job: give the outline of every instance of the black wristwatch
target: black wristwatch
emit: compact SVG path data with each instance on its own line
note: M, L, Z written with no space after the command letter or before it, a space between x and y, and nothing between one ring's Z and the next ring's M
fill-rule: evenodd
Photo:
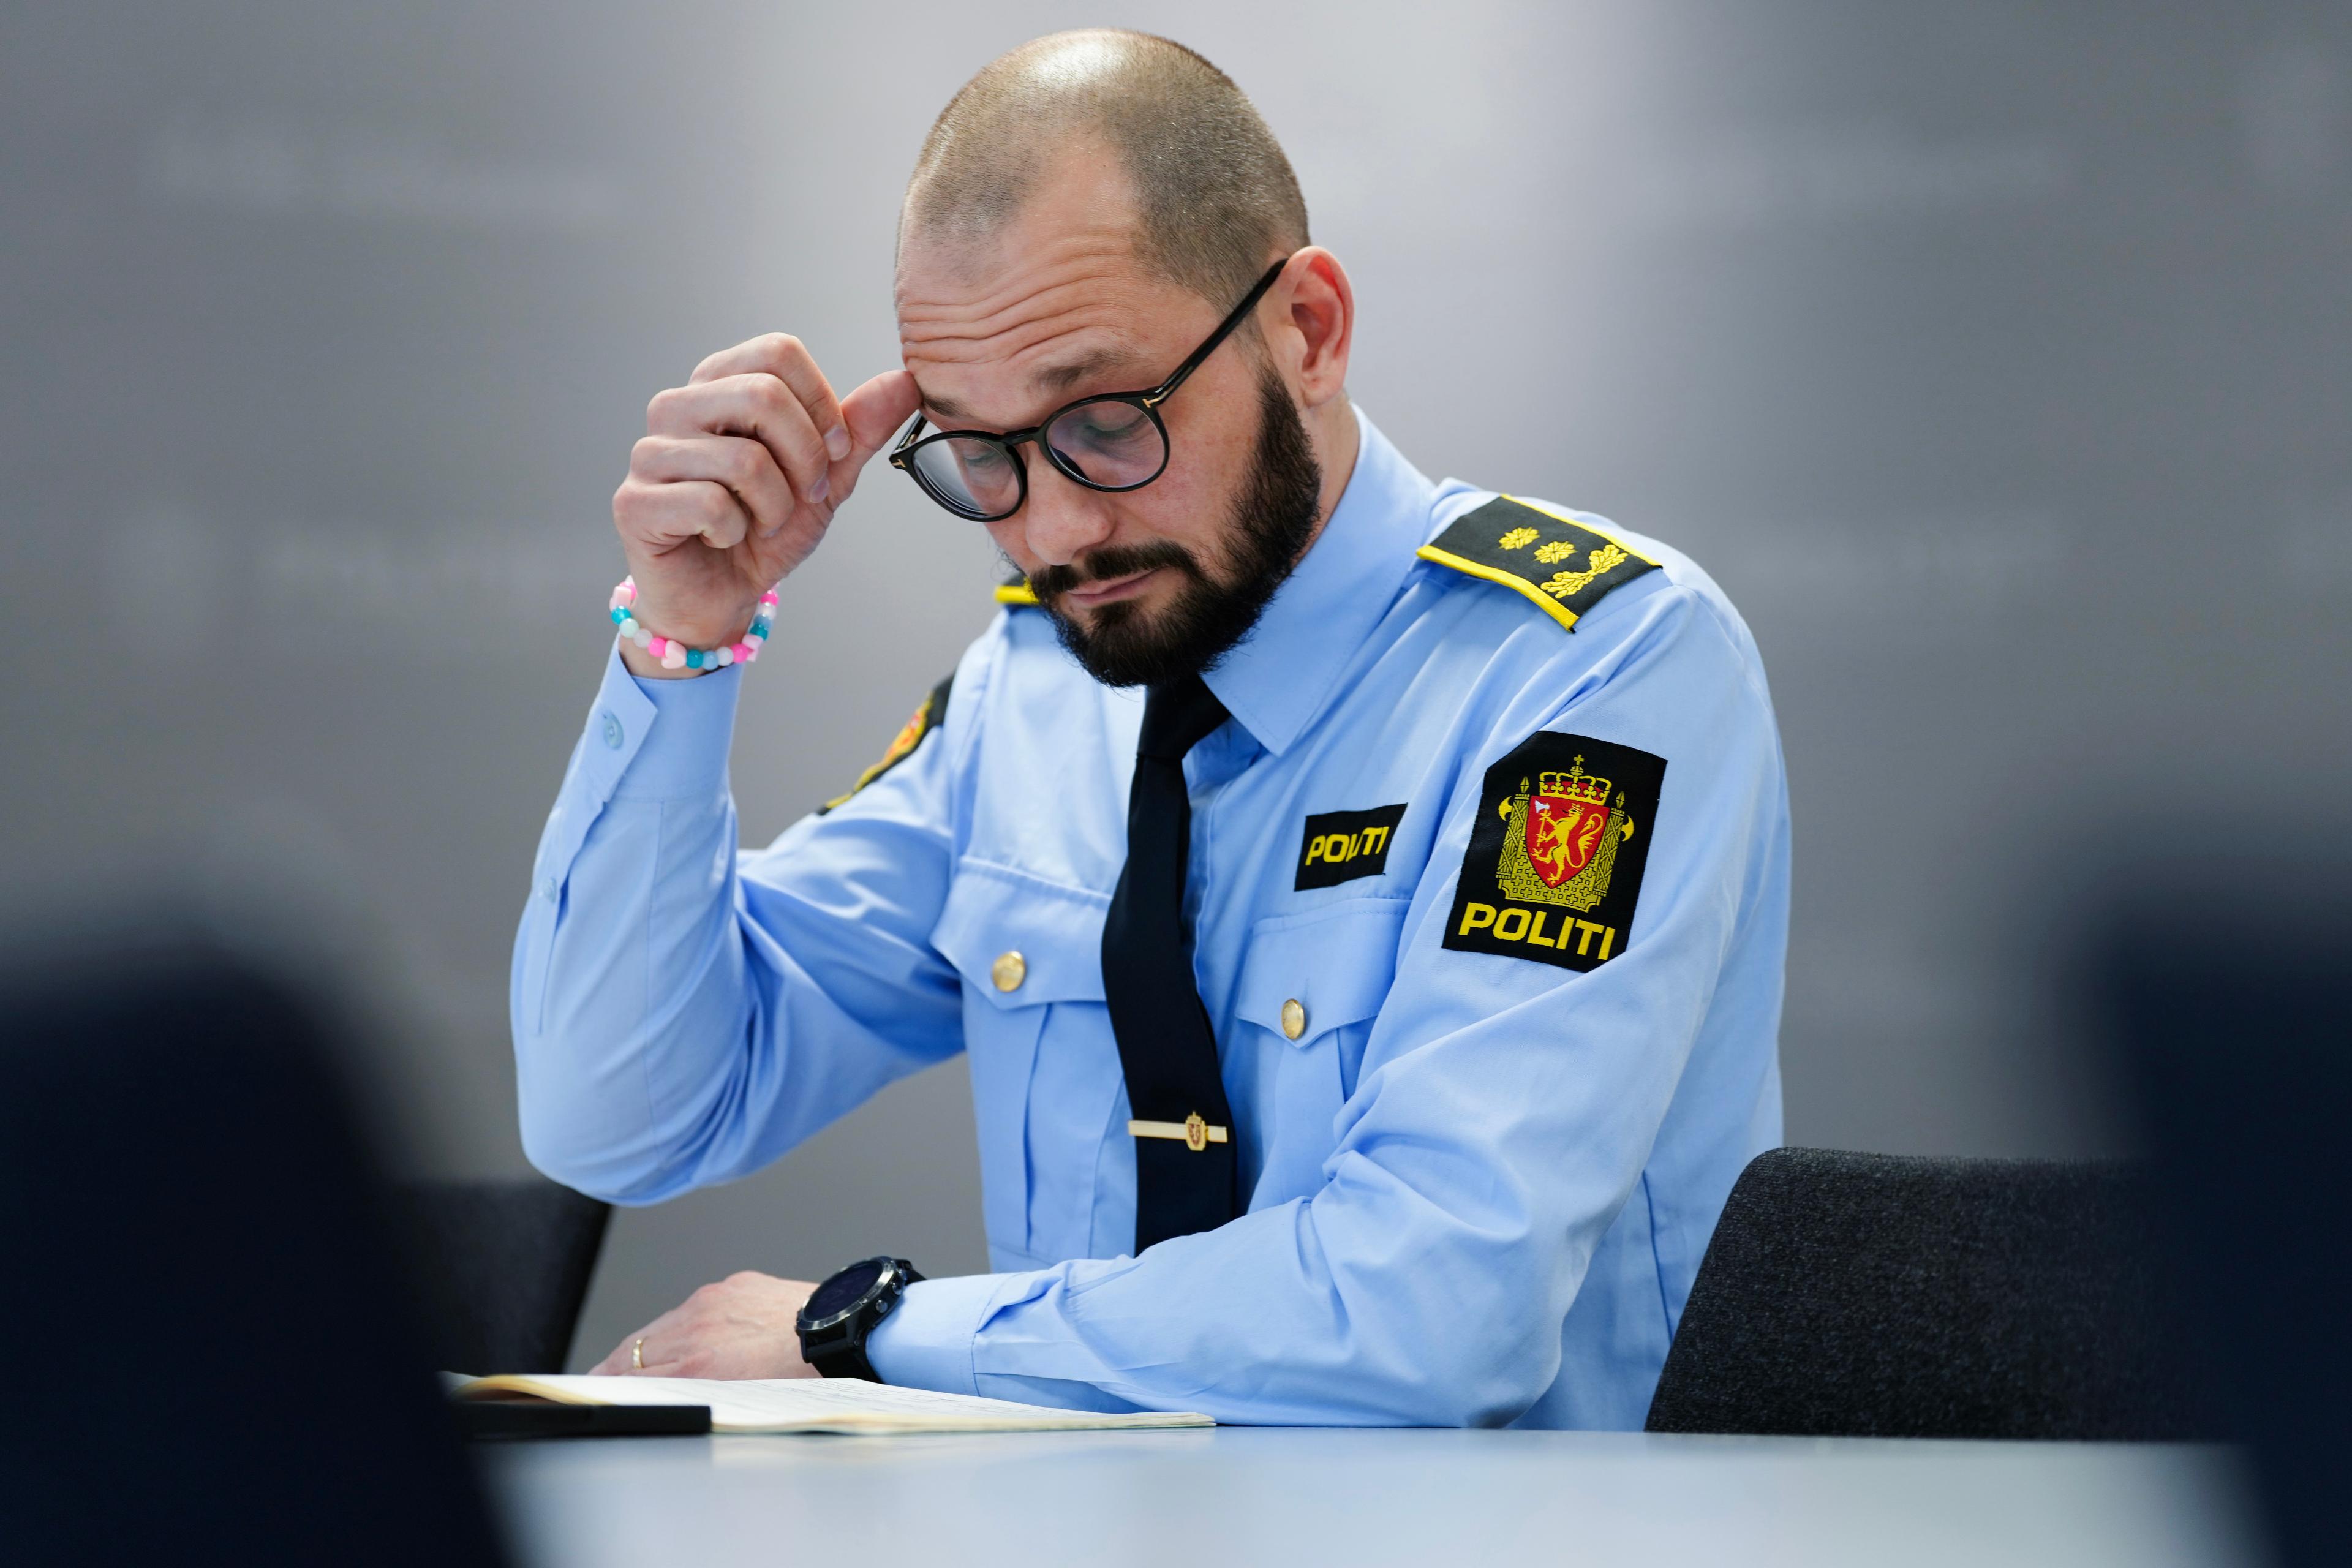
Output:
M802 1308L795 1321L803 1360L824 1377L857 1377L880 1383L865 1352L869 1333L898 1307L907 1286L923 1279L906 1259L877 1256L847 1266L819 1285Z

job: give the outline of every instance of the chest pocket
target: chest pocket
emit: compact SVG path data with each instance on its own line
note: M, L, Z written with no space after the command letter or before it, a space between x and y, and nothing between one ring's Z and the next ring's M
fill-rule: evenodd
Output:
M1321 1167L1336 1140L1336 1121L1342 1104L1353 1092L1371 1028L1393 982L1398 942L1408 903L1405 900L1352 900L1303 914L1270 917L1255 923L1236 988L1234 1012L1241 1020L1271 1036L1273 1044L1258 1052L1259 1104L1271 1110L1253 1131L1259 1143L1259 1174L1251 1206L1263 1207L1310 1194L1321 1184Z
M968 858L960 863L931 942L961 977L965 1033L983 1180L983 1213L994 1268L1009 1270L1085 1255L1098 1154L1123 1090L1123 1079L1104 1000L1099 949L1108 896L1049 881L992 863Z

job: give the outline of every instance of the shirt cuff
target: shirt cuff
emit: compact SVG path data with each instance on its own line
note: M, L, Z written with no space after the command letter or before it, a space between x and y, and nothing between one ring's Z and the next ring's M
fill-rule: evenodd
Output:
M919 1281L908 1287L897 1308L868 1336L865 1349L869 1362L885 1384L971 1395L977 1394L974 1352L976 1335L992 1310L997 1291L1009 1276L975 1275Z
M690 679L642 680L630 674L615 647L610 655L582 753L593 792L600 799L703 800L724 792L741 673L736 666ZM662 732L660 745L648 745L655 731Z

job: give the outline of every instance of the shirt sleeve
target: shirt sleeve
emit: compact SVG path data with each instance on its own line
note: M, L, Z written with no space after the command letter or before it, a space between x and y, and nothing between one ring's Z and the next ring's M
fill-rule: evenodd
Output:
M895 1079L953 1055L961 1046L958 982L928 941L944 899L950 859L945 734L936 725L895 765L835 809L801 820L764 851L740 852L727 768L741 669L677 681L636 681L614 654L540 842L531 892L517 937L509 994L524 1150L536 1167L558 1180L614 1203L646 1204L755 1171Z
M1562 1323L1597 1247L1640 1179L1744 921L1759 918L1786 844L1781 762L1768 696L1741 636L1692 592L1646 595L1601 661L1542 665L1488 712L1453 783L1433 858L1407 913L1392 982L1315 1194L1125 1258L916 1285L872 1338L868 1354L887 1381L1046 1404L1099 1409L1190 1409L1234 1423L1488 1426L1515 1420L1559 1374ZM1643 880L1624 950L1588 972L1442 945L1487 766L1542 729L1650 751L1668 763Z

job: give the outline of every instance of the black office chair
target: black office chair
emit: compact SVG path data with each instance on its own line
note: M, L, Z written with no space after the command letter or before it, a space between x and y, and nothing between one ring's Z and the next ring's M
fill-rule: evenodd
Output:
M1736 1184L1696 1278L1645 1423L1652 1432L2009 1438L2148 1439L2205 1437L2214 1430L2198 1381L2184 1365L2158 1289L2140 1179L2126 1167L2103 1163L1917 1158L1784 1148L1755 1159Z
M443 1367L477 1373L562 1372L609 1219L609 1206L553 1183L534 1177L503 1181L418 1183L396 1194L425 1303L439 1331L436 1348Z
M190 940L145 939L94 932L78 963L19 965L0 988L0 1325L7 1372L0 1435L0 1557L18 1565L199 1562L490 1568L503 1558L487 1505L434 1380L351 1099L335 1071L332 1016L274 979Z

